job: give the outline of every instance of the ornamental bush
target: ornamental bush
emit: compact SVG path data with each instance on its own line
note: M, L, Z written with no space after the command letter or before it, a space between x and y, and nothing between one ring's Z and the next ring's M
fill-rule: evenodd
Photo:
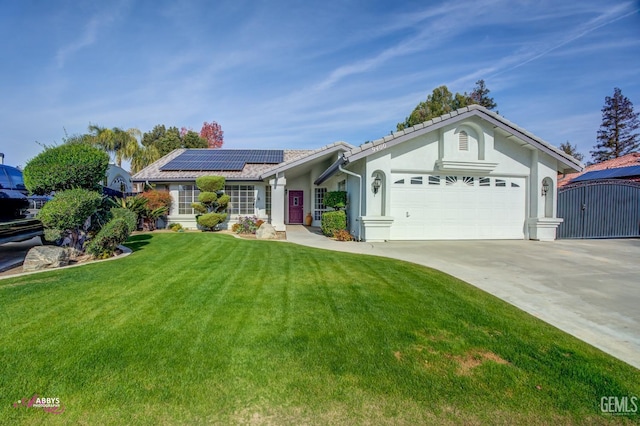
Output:
M89 243L86 248L86 252L97 258L107 258L113 255L118 246L126 241L130 234L130 225L125 217L115 217L107 223Z
M255 234L257 230L264 221L260 220L255 216L248 216L246 217L238 217L238 223L233 225L232 229L235 233L242 234Z
M344 191L330 191L325 194L323 198L323 204L328 207L337 210L345 207L347 203L347 193Z
M131 233L137 229L137 225L138 219L136 214L132 211L128 209L124 208L112 208L111 211L112 219L120 219L124 220L127 225L129 233Z
M61 238L69 236L70 240L70 245L78 250L82 250L82 241L81 234L83 234L85 222L95 213L102 202L102 195L94 191L88 191L84 189L77 188L59 192L49 201L45 204L39 212L37 218L42 221L45 228L58 230Z
M325 212L322 214L321 225L321 229L324 235L332 237L336 231L345 230L347 226L346 219L346 214L344 210L337 210L335 211Z
M354 237L350 234L348 230L344 229L340 230L338 230L334 231L333 236L337 241L353 241Z
M200 214L196 216L197 224L206 230L216 230L218 225L226 220L227 216L224 212L230 200L229 196L223 193L225 182L225 178L221 176L203 176L196 179L196 184L201 191L199 195L197 203L191 203L194 210Z
M152 210L156 209L160 207L166 207L167 211L170 211L171 205L173 201L169 191L159 190L149 190L144 192L137 195L137 197L144 198L148 200L146 206L148 209Z
M109 160L108 154L94 147L84 144L65 144L55 147L48 148L28 162L23 172L25 184L33 194L42 195L57 191L61 191L76 188L83 188L96 191L105 178Z
M168 227L171 231L178 232L182 230L183 228L181 224L179 223L170 223Z
M197 223L206 230L216 230L217 225L225 221L227 217L227 213L207 213L197 217Z
M102 196L99 193L78 188L59 192L49 201L43 205L37 216L46 228L65 230L80 228L91 215L96 211L102 200Z
M212 192L223 191L225 183L225 178L221 176L201 176L196 179L196 186L203 192Z

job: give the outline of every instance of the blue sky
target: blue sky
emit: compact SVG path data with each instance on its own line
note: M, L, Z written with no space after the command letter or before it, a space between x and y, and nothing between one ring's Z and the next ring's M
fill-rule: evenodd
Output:
M90 123L108 127L135 128L148 132L155 124L200 129L204 121L218 121L225 133L225 148L315 148L341 139L355 145L389 134L436 86L447 85L452 92L471 91L477 79L484 78L503 116L555 145L568 140L586 154L594 145L604 99L618 86L640 111L640 3L636 1L481 0L448 2L422 1L160 1L74 1L0 0L0 90L3 100L0 110L0 152L5 152L7 164L23 165L43 149L39 144L59 144L66 134L84 133Z

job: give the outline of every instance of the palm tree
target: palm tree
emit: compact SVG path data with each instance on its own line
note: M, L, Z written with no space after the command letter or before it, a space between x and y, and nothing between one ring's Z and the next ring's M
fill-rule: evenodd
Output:
M95 125L89 125L89 129L90 139L92 144L107 152L117 165L121 166L123 160L132 160L139 149L139 140L142 134L137 128L131 128L126 130L116 127L111 129Z
M138 141L141 138L142 134L139 129L133 128L128 129L125 131L115 127L112 131L113 131L115 143L115 158L117 166L121 166L122 160L132 160L140 145Z
M136 150L131 159L131 173L134 174L138 172L147 166L159 159L161 156L157 148L153 145L147 146L142 146L138 145Z

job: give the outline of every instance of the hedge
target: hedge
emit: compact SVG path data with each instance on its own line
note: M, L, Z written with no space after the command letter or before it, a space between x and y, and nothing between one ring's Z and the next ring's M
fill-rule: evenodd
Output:
M80 228L88 218L96 212L102 201L102 195L96 192L78 188L59 192L51 200L46 203L38 213L37 218L42 221L43 225L47 228L57 229L62 231Z
M321 229L324 235L331 237L334 235L334 232L342 230L346 230L347 226L346 218L346 214L344 210L337 210L323 213L321 221Z
M129 232L130 233L136 230L137 226L138 218L135 212L125 208L111 208L112 219L123 219L127 225Z
M76 188L82 188L91 190L98 189L99 185L104 181L109 161L108 154L94 147L80 143L78 144L66 144L46 149L27 163L24 169L23 174L26 187L33 193L37 195L42 195L57 191L61 191Z
M118 246L126 241L130 234L128 220L123 217L116 217L108 222L100 231L89 243L86 248L86 252L98 258L105 258L110 257L114 253Z

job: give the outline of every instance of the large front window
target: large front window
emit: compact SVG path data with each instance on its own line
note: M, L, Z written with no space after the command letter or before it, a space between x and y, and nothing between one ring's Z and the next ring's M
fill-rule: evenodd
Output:
M178 213L182 215L196 214L192 207L192 203L198 201L198 196L200 192L198 188L194 185L179 185L179 192Z
M230 215L255 215L255 189L254 185L225 185L225 194L230 195L230 200L227 211Z
M314 220L321 220L323 212L329 211L323 202L324 197L327 192L327 188L315 188L315 203L314 216Z

